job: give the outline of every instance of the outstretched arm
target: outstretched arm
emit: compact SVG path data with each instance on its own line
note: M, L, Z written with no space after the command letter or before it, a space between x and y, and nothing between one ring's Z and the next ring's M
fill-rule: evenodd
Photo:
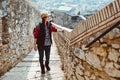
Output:
M52 26L52 32L63 32L65 30L60 29L56 29L56 27L52 25L51 28Z

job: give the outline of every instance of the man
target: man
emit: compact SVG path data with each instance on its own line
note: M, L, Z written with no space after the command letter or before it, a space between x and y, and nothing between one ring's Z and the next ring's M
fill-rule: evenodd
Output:
M57 32L57 30L49 21L49 15L45 13L44 13L41 15L42 23L39 24L34 30L34 50L36 51L38 48L39 56L39 60L41 69L41 73L44 74L45 74L45 66L48 72L49 71L50 71L49 63L50 55L50 50L52 42L52 37L51 33L53 32ZM45 60L45 64L44 66L43 59L44 55L44 51L45 51L46 61ZM62 31L64 30L59 30Z

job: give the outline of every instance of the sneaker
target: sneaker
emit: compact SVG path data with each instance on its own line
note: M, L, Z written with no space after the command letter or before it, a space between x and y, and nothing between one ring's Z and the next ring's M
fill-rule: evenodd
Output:
M42 69L41 74L45 74L45 70L43 70Z
M47 64L46 67L47 71L50 71L50 68Z
M41 74L45 74L45 70L44 66L45 65L41 66Z

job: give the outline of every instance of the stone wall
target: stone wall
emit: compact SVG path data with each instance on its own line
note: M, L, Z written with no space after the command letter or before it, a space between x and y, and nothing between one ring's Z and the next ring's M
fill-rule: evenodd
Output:
M39 21L39 17L40 13L33 5L26 0L0 0L0 76L14 66L24 57L30 52L33 46L33 28L34 28L36 23Z
M2 46L2 20L0 18L0 46Z
M70 47L67 46L66 43L59 33L58 34L54 34L54 38L58 47L59 53L61 57L62 63L62 69L64 70L65 74L66 80L120 80L120 41L120 31L119 27L117 28L116 28L111 31L106 35L96 42L91 46L89 48L85 48L85 44L86 45L96 37L102 33L103 33L104 30L96 33L95 34L90 36L75 44Z
M60 33L54 34L54 38L58 48L60 56L61 56L62 68L63 69L65 74L66 80L120 80L120 38L120 25L118 26L108 33L103 37L96 41L94 44L87 48L84 47L88 44L105 31L117 22L117 26L119 22L120 24L120 0L114 0L114 1L93 15L91 16L86 20L80 23L74 30L69 33L68 31L64 31L64 33Z

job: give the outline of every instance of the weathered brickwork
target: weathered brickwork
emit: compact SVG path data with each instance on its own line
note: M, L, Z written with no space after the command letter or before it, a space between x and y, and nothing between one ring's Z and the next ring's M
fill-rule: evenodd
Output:
M33 7L31 3L30 3L26 0L0 0L0 75L1 75L11 68L16 64L24 57L30 52L33 46L33 29L36 23L38 22L40 13L37 9Z

